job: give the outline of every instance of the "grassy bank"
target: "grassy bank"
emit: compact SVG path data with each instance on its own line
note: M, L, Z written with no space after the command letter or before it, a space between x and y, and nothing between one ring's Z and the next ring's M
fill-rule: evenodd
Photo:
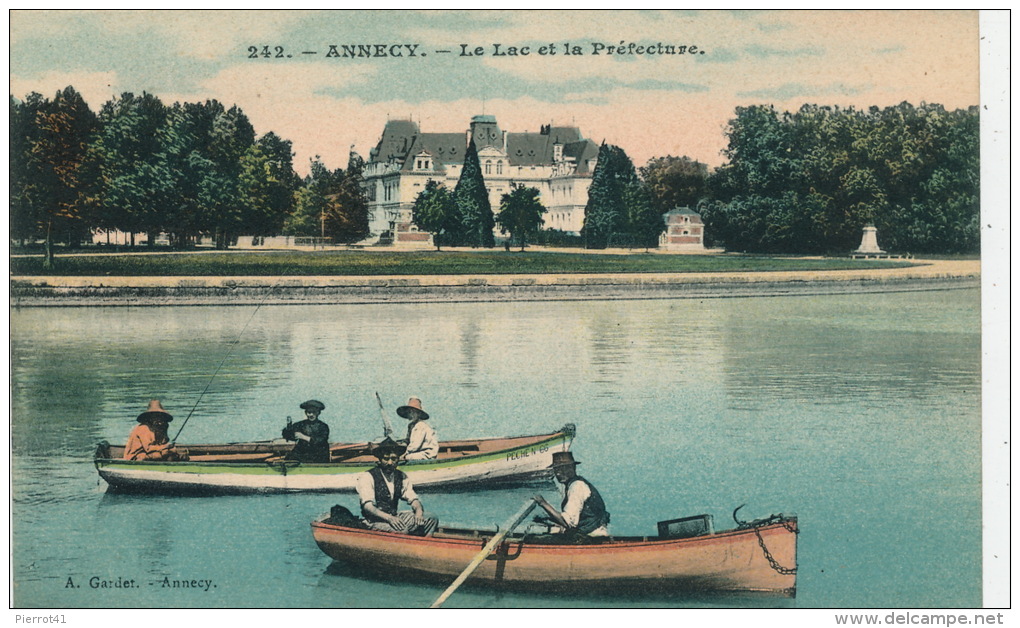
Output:
M305 252L288 251L284 252L245 252L168 255L159 254L130 256L106 255L78 256L70 255L57 257L55 269L45 271L40 256L11 259L11 274L16 275L90 276L223 276L407 275L629 273L728 272L864 269L911 266L911 262L903 260L856 260L836 258L818 259L724 255L664 255L642 254L624 255L579 253L479 251L475 252L451 251L345 251Z

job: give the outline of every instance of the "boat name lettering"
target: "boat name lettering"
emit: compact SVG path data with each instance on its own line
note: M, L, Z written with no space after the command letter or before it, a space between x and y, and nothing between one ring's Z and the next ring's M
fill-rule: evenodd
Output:
M541 446L527 449L519 451L511 452L506 455L506 460L511 461L520 459L547 452L549 451L549 445L543 445Z

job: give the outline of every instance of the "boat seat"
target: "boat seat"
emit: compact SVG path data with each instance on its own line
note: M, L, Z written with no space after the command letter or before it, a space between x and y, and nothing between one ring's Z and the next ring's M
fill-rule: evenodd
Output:
M440 453L461 453L466 456L470 452L478 452L479 448L478 445L456 445L452 446L441 446L439 450Z
M249 453L227 454L191 454L188 459L193 462L197 461L238 462L258 462L266 460L275 455L269 451L265 453Z

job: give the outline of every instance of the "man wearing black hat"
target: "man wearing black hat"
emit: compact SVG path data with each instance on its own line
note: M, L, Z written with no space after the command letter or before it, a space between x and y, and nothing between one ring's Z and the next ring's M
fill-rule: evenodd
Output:
M329 439L329 426L318 418L325 406L322 402L313 399L300 404L300 408L304 410L307 419L291 424L288 416L288 425L283 429L282 434L285 439L297 441L291 452L287 454L286 459L307 462L330 462Z
M420 536L432 535L438 525L438 519L426 514L410 480L405 473L397 469L397 463L407 448L387 437L375 447L373 453L378 459L377 466L369 471L360 473L356 479L356 487L366 525L373 530L402 533ZM412 511L398 512L397 508L401 499L411 505Z
M584 478L576 474L576 466L581 463L575 461L571 452L554 452L551 466L557 479L565 488L565 494L559 514L547 504L543 506L549 509L555 523L560 524L552 531L572 536L581 541L587 538L609 537L608 527L610 515L601 496L596 488Z

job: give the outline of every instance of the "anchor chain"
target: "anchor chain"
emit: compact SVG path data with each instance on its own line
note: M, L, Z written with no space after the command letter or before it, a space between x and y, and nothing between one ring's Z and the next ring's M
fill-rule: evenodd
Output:
M758 528L760 527L755 527L754 529L760 546L766 559L772 568L778 573L784 575L794 575L798 572L796 567L790 568L784 567L777 562L766 546ZM787 526L783 525L795 533L796 531Z
M738 525L738 529L744 529L753 528L755 532L758 542L769 565L778 573L785 575L794 575L798 572L796 567L790 568L784 567L777 562L767 547L760 533L760 528L777 523L781 523L785 529L795 534L799 534L799 530L794 527L790 520L781 513L777 514L773 514L765 518L753 520L748 522L737 519L736 513L745 505L741 505L733 511L733 519Z

